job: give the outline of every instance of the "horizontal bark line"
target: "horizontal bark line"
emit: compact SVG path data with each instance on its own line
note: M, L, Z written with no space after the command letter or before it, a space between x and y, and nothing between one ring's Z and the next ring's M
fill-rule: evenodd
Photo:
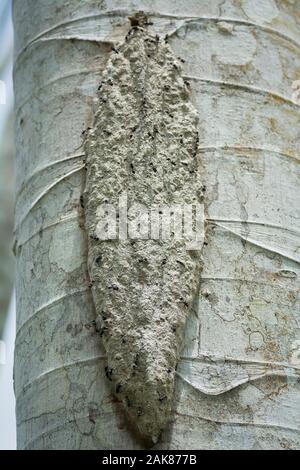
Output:
M62 81L66 79L83 75L95 74L100 72L98 68L92 68L94 69L90 69L79 71L61 76L47 82L45 82L43 86L34 89L33 93L28 94L25 100L24 100L16 106L15 107L15 113L17 117L24 106L33 98L34 98L38 97L40 92L41 92L46 88L60 81Z
M275 155L294 159L295 161L300 162L300 155L294 155L287 152L284 152L278 149L273 148L271 145L266 147L241 146L225 145L216 146L218 145L213 145L211 146L199 146L198 150L201 152L212 152L222 150L226 150L230 151L234 150L238 151L247 152L247 151L260 153L261 152L269 152Z
M230 362L240 364L251 365L255 365L267 367L280 367L289 369L293 369L300 372L300 366L298 367L286 362L256 360L243 358L235 358L228 355L224 356L209 354L204 352L200 352L198 356L194 356L190 357L182 356L182 360L197 361L202 361L206 360L212 363L216 363L221 362L219 363Z
M273 224L269 222L256 221L252 220L232 219L226 219L220 218L208 217L205 219L209 222L220 222L239 223L243 225L255 225L273 228L290 232L300 236L300 231L296 230L292 227L286 227L281 225L275 224Z
M15 231L17 231L19 226L23 223L30 213L43 197L45 196L58 184L74 174L75 173L81 171L85 167L83 162L79 165L74 165L74 169L59 177L46 187L41 193L37 194L35 198L29 205L24 212L18 215L18 207L16 213L16 222ZM222 145L209 147L200 145L198 150L209 150L211 151L219 149L239 149L237 150L249 149L254 150L254 148L246 146ZM269 151L275 154L285 156L291 156L296 161L298 161L298 158L287 152L284 152L279 149L265 148L265 149L259 147L255 149L257 151ZM45 165L48 169L60 162L60 159L52 164ZM35 175L35 173L27 177L26 181L30 181ZM85 156L81 153L77 156L73 156L75 159ZM65 160L72 159L72 156L65 158ZM16 208L18 204L18 196L16 202ZM298 107L300 105L295 105ZM24 183L21 184L24 186Z
M265 244L259 241L249 237L249 235L244 235L220 223L216 223L216 225L221 228L231 233L247 242L251 244L259 247L262 248L267 251L279 255L284 258L288 259L296 263L300 264L300 252L299 254L297 258L296 258L289 254L283 251L279 250L274 247Z
M76 361L70 363L64 364L49 370L47 370L35 377L29 382L22 385L21 390L17 394L17 388L15 385L16 402L18 402L21 395L23 395L34 384L41 381L46 378L51 374L62 370L87 364L95 362L101 360L106 360L106 356L98 355L89 358L85 358L80 360L77 359Z
M244 84L237 82L231 82L219 80L198 77L194 76L184 75L187 80L191 80L208 84L212 84L210 85L215 86L234 88L237 88L251 93L264 95L265 96L269 96L273 98L281 100L285 102L290 105L295 106L300 109L300 104L294 101L290 98L275 92L274 91L261 88L250 85Z
M245 426L279 428L290 430L296 432L300 432L300 428L291 427L283 424L277 423L268 423L245 421L247 422L239 421L227 421L223 420L215 419L211 417L207 417L195 415L189 415L182 413L177 412L179 411L174 411L175 415L187 417L189 416L194 419L208 421L212 423L224 425L241 426ZM79 420L85 419L89 418L89 415L82 415L82 416L69 420L63 422L58 425L51 428L48 427L48 430L39 434L38 436L28 442L26 445L27 446L31 445L33 441L39 439L43 435L50 433L54 430L58 429L65 426L66 424L70 424ZM34 419L38 419L40 416L33 416L25 420L17 422L19 426L25 423ZM96 416L103 416L107 414L111 414L110 410L107 412L103 411ZM57 410L54 412L49 412L54 414ZM47 415L48 413L44 413Z
M30 205L28 209L20 216L16 216L17 224L14 231L18 230L19 225L21 225L28 216L30 213L43 197L45 196L57 185L74 174L84 169L85 164L81 163L81 164L71 170L65 174L61 176L55 180L38 195L35 199Z
M297 107L300 107L300 104L289 97L278 93L272 90L269 90L254 86L250 84L245 84L238 82L231 82L222 80L218 80L204 77L193 76L189 75L182 75L186 80L190 80L204 83L223 87L236 88L253 93L261 94L266 96L270 96L276 99L279 99ZM23 107L33 98L37 97L39 92L41 92L50 85L52 85L60 81L79 75L86 75L99 73L99 69L90 69L86 70L75 72L71 74L67 74L50 81L44 83L44 85L34 90L34 92L28 95L24 101L19 104L15 108L17 117Z
M85 154L83 153L78 153L80 154L68 155L67 157L57 160L56 160L41 167L36 170L32 173L30 175L26 180L23 180L22 185L20 189L16 191L15 197L17 200L25 189L26 191L26 186L29 185L33 178L37 177L39 175L43 172L53 168L54 167L63 163L76 160L79 158L82 158L82 164L85 163Z
M182 359L178 366L176 373L180 379L193 389L206 395L213 396L217 396L239 387L244 384L259 381L267 377L281 377L287 379L296 379L299 383L300 375L300 367L293 363L279 363L262 361L248 360L238 357L231 360L219 357L217 358L211 355L202 353L200 351L197 357L192 360L188 358ZM206 370L211 367L211 372Z
M300 232L292 227L285 227L280 225L274 224L267 222L256 221L237 219L222 219L215 217L207 217L205 220L209 222L225 222L240 223L246 225L259 225L279 229L286 230L286 231L300 235ZM34 237L38 235L42 229L44 231L57 225L60 223L64 223L69 221L73 221L80 218L77 211L74 215L71 214L68 216L63 217L55 222L48 225L43 226L39 231L33 233L30 238L26 239L23 243L17 244L17 248L23 246Z
M20 448L20 450L23 450L32 449L33 444L40 439L60 429L65 428L68 424L72 424L77 422L78 421L87 420L90 416L88 415L83 415L83 416L61 422L57 425L52 427L47 427L47 431L44 431L40 433L35 437L29 440L24 447ZM108 412L104 412L100 414L103 416L107 415L106 414L110 415L113 413L109 411Z
M176 411L175 414L176 414L180 416L193 418L199 420L208 421L215 424L225 425L232 426L243 426L274 428L280 428L284 430L289 430L293 432L297 432L300 433L300 428L296 428L283 425L274 423L268 423L250 422L252 421L246 422L237 422L223 421L206 417L191 415L180 413Z
M216 424L228 426L237 426L246 427L244 426L255 427L272 428L279 429L288 430L292 432L300 432L300 429L282 424L278 423L271 423L253 422L249 421L245 422L241 421L227 421L223 420L215 419L211 417L195 415L190 415L176 411L174 411L174 414L181 417L187 417L191 418L195 420L200 420L208 422L212 424ZM46 436L59 429L63 428L67 425L89 418L89 415L85 414L76 418L64 421L53 427L47 428L47 431L43 431L33 438L28 441L23 449L31 448L33 443L45 436ZM109 415L113 412L107 412L104 411L96 415L101 416ZM25 421L18 423L18 425L23 424ZM33 417L30 419L35 419L38 417Z
M18 348L18 342L19 338L22 334L24 329L30 326L31 322L36 319L36 317L48 310L49 310L58 303L63 302L67 298L74 296L81 295L85 295L91 289L87 286L85 287L79 287L58 297L43 305L36 309L35 312L28 317L26 319L17 329L16 334L16 351ZM224 277L220 278L202 275L201 276L201 280L205 281L209 280L214 282L215 281L245 283L263 285L275 287L272 283L268 283L261 281L257 281L256 279L234 278ZM277 285L276 288L277 289L287 290L285 286ZM282 363L271 363L276 365L287 366ZM228 360L233 361L234 359L225 358ZM211 360L215 361L218 359L213 359ZM261 360L258 364L262 364ZM244 361L244 358L239 360ZM186 358L182 357L184 359Z
M276 146L276 148L273 148L273 146L269 145L269 148L265 146L265 149L274 152L278 154L287 155L291 156L297 160L296 156L287 151L281 151L279 146ZM228 144L230 145L226 145L212 146L211 147L205 146L200 146L199 148L200 150L204 149L223 148L237 148L235 149L242 148L237 146L232 145ZM299 109L299 105L293 102L288 101L287 104L290 106L296 107L297 111ZM221 86L220 83L211 82L207 84L210 86L220 86L222 87L222 83ZM250 90L245 89L243 85L240 85L245 92L247 92ZM250 148L248 149L252 148L248 146L243 146L243 148ZM30 177L26 179L28 180L32 177ZM261 148L263 151L262 147Z
M271 251L295 262L300 264L300 258L295 258L283 252L277 251L273 249L268 245L264 245L256 241L251 239L247 236L243 236L235 231L231 230L223 225L217 222L218 219L209 217L205 220L213 224L215 223L220 227L231 232L231 233L244 239L245 241L260 247L267 251ZM27 239L20 243L15 240L14 247L14 252L18 255L18 251L23 248L26 244L39 234L41 230L45 231L61 223L64 223L76 220L80 220L80 216L76 212L74 215L60 219L58 221L43 227L43 228L34 233ZM255 225L267 226L287 231L299 235L299 232L294 229L268 223L244 220L239 221L242 225L246 226L250 224ZM223 219L219 221L228 222L237 222L237 220Z
M217 358L213 356L201 354L202 355L192 357L182 356L180 360L191 361L203 361L203 359L208 360L208 365L212 365L219 362L226 363L235 363L237 366L245 364L250 365L254 365L267 367L271 369L275 369L280 367L284 369L291 370L300 375L300 367L287 363L279 362L247 360L242 358L228 358L230 357ZM58 366L43 372L22 386L20 391L18 394L16 386L16 400L28 390L32 385L45 379L51 374L56 373L62 370L91 363L100 360L105 360L107 355L99 355L75 361L74 362ZM232 389L237 387L243 384L238 384L230 388ZM254 379L249 378L246 382L250 382ZM283 375L288 377L288 371ZM265 375L263 377L255 378L257 380L264 377ZM277 375L275 370L273 375ZM272 374L272 370L268 371ZM201 393L207 394L207 392L203 392Z
M69 297L78 295L79 294L85 294L89 291L89 287L87 286L85 287L79 288L79 287L60 296L41 306L32 314L28 317L26 319L17 329L16 332L16 344L15 348L17 349L18 345L17 341L22 332L24 328L28 326L29 323L36 319L37 315L46 310L51 308L58 303L62 302L64 300Z
M201 146L201 145L197 148L201 152L211 151L210 152L222 150L227 151L235 150L244 152L248 151L253 152L268 152L284 157L292 158L297 161L300 161L300 155L298 156L273 148L271 145L266 147L237 146L229 145L225 145ZM31 180L42 172L50 169L55 166L68 161L75 160L79 158L83 158L82 165L84 164L85 153L80 153L78 154L70 155L62 159L56 160L52 163L49 163L40 168L29 176L27 179L22 182L22 187L17 191L16 196L16 201L20 195L25 187L29 184Z
M75 213L71 213L67 215L62 217L56 221L50 224L44 226L35 232L32 233L29 237L24 240L20 239L22 240L16 238L16 232L13 241L13 251L14 253L17 258L19 254L19 250L36 236L40 234L42 229L43 232L60 224L61 223L66 223L70 221L79 220L79 217L77 209Z
M229 422L215 420L211 418L197 416L180 413L176 411L175 414L181 417L188 417L196 420L200 420L208 422L212 424L218 424L226 426L236 426L245 427L245 426L262 428L261 427L279 428L284 430L288 430L292 432L300 432L299 429L277 424L246 422L248 423L238 422ZM24 450L31 449L33 444L40 439L45 437L56 431L65 427L66 425L74 423L81 420L89 418L89 414L72 420L68 420L57 425L41 433L37 436L29 440L23 448L19 450ZM100 414L105 416L105 413Z
M284 231L291 234L300 235L300 231L296 230L292 227L287 227L269 222L255 221L256 220L228 219L222 218L222 219L209 216L206 219L207 222L218 225L224 229L229 230L229 228L221 224L220 222L227 223L239 223L247 228L247 225L256 225L264 227L268 227L273 228ZM80 220L80 216L77 212L76 214L60 219L53 223L43 227L34 233L28 238L21 243L20 243L15 240L14 249L17 254L18 250L40 233L41 230L46 230L59 224L75 220L77 219ZM240 237L253 244L255 244L270 251L273 250L269 247L261 245L257 242L250 240L246 237L243 237L235 231L231 230L231 232ZM298 259L290 257L294 262L299 262L300 258ZM285 257L289 256L285 253L276 252Z
M269 34L272 34L289 42L300 49L300 43L290 36L276 29L254 22L246 20L222 16L213 17L215 16L186 16L163 14L149 12L145 12L150 19L157 18L163 18L167 20L176 20L181 21L187 24L194 22L204 23L205 22L212 22L217 23L222 22L226 22L238 25L251 27L257 29L259 29ZM78 18L57 24L39 34L33 38L15 55L15 65L24 52L36 42L44 40L43 38L50 39L46 36L66 26L73 25L82 22L86 22L92 19L94 20L105 17L116 17L127 18L134 12L127 10L114 10L100 14L83 16ZM73 34L68 33L68 39L96 40L95 38L91 39L86 38L86 39L76 36L76 28ZM173 32L169 35L175 34L179 28L175 28ZM55 38L58 39L67 39L61 36ZM128 29L130 28L129 21L128 23Z
M184 377L180 372L176 371L176 376L180 378L182 381L195 390L205 395L214 396L219 396L223 394L228 392L248 383L252 383L263 379L269 377L281 377L289 379L290 378L300 378L300 372L298 375L289 373L284 371L277 371L269 371L249 377L241 379L233 383L229 382L227 386L223 386L215 389L199 385L200 384L194 384L188 377Z
M202 275L201 278L202 281L223 282L246 284L255 284L259 286L266 286L274 288L274 284L270 282L258 281L255 279L238 278L226 277L219 277L206 275ZM286 290L286 286L278 284L277 286L276 284L276 289L281 290L285 292ZM287 306L289 306L286 304L282 304Z

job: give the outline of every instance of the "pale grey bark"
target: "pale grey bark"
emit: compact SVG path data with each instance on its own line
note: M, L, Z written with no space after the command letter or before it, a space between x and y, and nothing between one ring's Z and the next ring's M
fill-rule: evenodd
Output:
M84 185L82 132L92 121L94 96L113 43L123 39L129 28L128 17L140 9L150 13L154 31L171 36L169 42L175 54L185 59L184 72L190 83L193 101L199 113L199 142L206 182L207 239L203 254L204 266L197 315L191 315L186 330L186 344L178 370L172 422L155 448L246 449L300 449L300 430L299 239L299 106L295 100L293 83L300 78L299 1L264 0L114 1L14 0L14 20L16 32L15 74L17 147L18 156L16 217L17 305L18 309L15 373L19 448L67 449L140 448L141 444L126 428L121 410L113 398L104 373L105 355L99 337L93 328L94 311L88 283L86 261L86 240L79 200Z

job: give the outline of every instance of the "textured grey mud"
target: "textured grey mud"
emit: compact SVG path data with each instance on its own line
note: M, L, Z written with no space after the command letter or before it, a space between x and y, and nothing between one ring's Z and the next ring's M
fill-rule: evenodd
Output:
M197 291L201 268L201 252L187 250L185 242L171 237L167 239L120 239L104 240L97 237L98 207L106 203L118 206L120 195L126 191L128 208L134 203L154 207L201 203L203 197L198 152L197 112L191 103L188 88L182 77L180 62L174 55L165 39L151 34L142 26L134 26L129 32L123 43L113 50L99 87L98 101L93 126L87 133L85 147L87 162L87 173L84 197L86 224L89 239L88 262L92 293L101 334L108 358L106 375L139 435L151 443L155 443L171 417L176 366L180 356L184 327Z

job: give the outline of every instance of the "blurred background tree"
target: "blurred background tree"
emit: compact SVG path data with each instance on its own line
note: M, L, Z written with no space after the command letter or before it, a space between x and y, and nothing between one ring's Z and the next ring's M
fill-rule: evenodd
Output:
M0 362L0 450L16 449L15 416L15 403L13 387L13 356L15 332L15 305L13 296L14 272L14 257L12 252L13 212L14 200L13 196L14 190L14 154L13 131L13 101L12 78L13 46L13 33L11 17L11 0L0 0L0 39L1 43L0 54L0 339L1 343Z
M14 175L13 177L14 150L13 145L13 123L12 108L13 104L11 86L12 53L13 47L12 32L10 14L10 0L0 2L0 40L2 46L0 50L0 79L2 83L2 90L4 90L0 106L0 338L2 337L5 320L11 296L13 284L13 271L14 264L13 260L12 247L13 207Z

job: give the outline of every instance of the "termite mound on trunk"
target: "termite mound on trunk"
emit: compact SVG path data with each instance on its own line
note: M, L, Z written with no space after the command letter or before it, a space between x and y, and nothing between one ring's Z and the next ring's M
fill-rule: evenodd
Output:
M176 366L180 356L184 326L197 290L201 268L201 250L187 250L187 238L175 236L183 221L177 209L202 203L202 194L198 148L197 113L190 101L189 91L182 77L181 66L166 41L150 33L145 29L147 22L145 16L140 13L131 19L132 26L123 43L114 48L103 75L93 127L87 133L85 147L87 162L87 172L84 199L86 227L89 236L88 265L92 292L101 334L108 357L105 373L132 422L142 437L152 444L156 442L171 416ZM150 214L157 214L165 228L155 234ZM164 216L175 217L168 236L161 236L166 227ZM128 206L128 225L124 224L124 206ZM141 217L141 208L148 210L148 218ZM134 223L141 236L132 236ZM108 221L105 228L103 217Z

